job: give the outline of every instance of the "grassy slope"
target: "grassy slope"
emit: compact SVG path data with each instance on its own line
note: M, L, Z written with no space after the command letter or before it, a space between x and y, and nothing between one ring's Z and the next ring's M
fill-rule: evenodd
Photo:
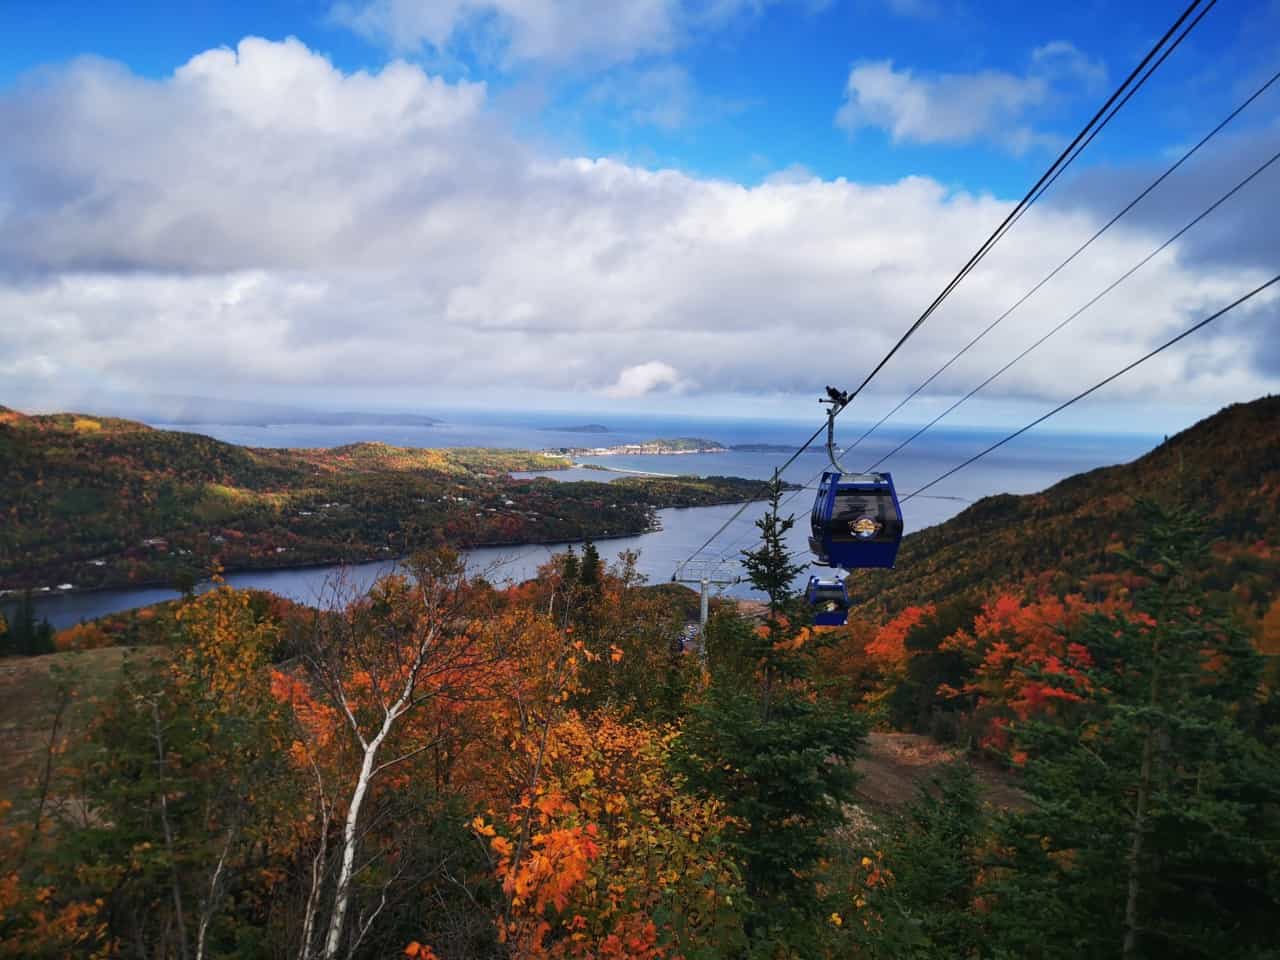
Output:
M45 763L53 724L61 702L60 685L66 684L75 694L66 704L59 723L59 741L84 733L96 710L95 700L107 695L114 687L126 657L142 658L159 655L158 649L112 647L95 650L54 654L36 657L12 657L0 659L0 796L13 798L21 787L29 786L37 779Z
M1144 497L1183 503L1202 513L1221 540L1215 549L1217 561L1204 575L1211 589L1231 592L1237 601L1257 615L1275 595L1280 578L1280 428L1280 397L1266 397L1250 403L1233 405L1182 432L1137 461L1075 475L1036 495L986 497L949 521L906 537L894 572L862 572L848 581L853 602L894 612L910 604L935 601L969 589L988 591L992 586L1024 584L1036 580L1057 591L1089 590L1091 578L1104 578L1120 569L1114 550L1130 542L1141 526L1139 499Z

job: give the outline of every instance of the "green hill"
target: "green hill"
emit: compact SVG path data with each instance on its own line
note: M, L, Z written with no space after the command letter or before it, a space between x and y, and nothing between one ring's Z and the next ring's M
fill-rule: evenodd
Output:
M894 572L862 572L849 579L851 599L871 611L880 607L891 614L909 605L941 600L967 590L987 592L995 585L1032 585L1058 592L1104 592L1121 570L1114 551L1130 543L1140 524L1137 502L1142 496L1186 504L1204 515L1221 540L1215 550L1216 563L1202 574L1209 588L1231 593L1235 605L1259 616L1278 591L1280 569L1280 397L1270 396L1249 403L1232 405L1175 436L1135 462L1075 475L1040 493L1026 496L1002 495L982 499L951 520L905 537Z
M722 503L764 496L764 483L732 479L559 483L550 479L513 480L509 471L562 469L565 461L526 451L473 449L427 450L363 442L332 449L262 449L237 446L197 434L156 429L131 421L72 413L31 416L0 408L0 518L0 590L68 583L80 588L170 581L184 572L206 572L215 562L228 570L374 559L442 540L459 545L527 543L635 534L651 528L654 508Z

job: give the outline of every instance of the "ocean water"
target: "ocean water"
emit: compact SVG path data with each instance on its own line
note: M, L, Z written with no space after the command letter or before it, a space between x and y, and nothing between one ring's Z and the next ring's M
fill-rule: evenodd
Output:
M699 437L727 444L786 444L788 452L731 451L722 454L581 457L581 461L611 468L655 473L767 478L815 428L815 422L754 421L589 415L487 413L458 415L434 427L400 427L201 424L199 428L155 423L159 427L190 430L242 445L270 447L328 447L369 440L414 447L482 446L521 449L610 446L660 437ZM907 532L947 520L976 499L995 493L1033 493L1075 473L1134 459L1156 445L1160 437L1032 431L903 505ZM733 506L660 510L660 531L599 542L606 559L626 549L639 552L639 569L653 582L669 580L674 570L740 508ZM937 429L925 434L877 468L891 472L900 496L908 494L1000 438L999 431ZM359 565L235 573L225 578L234 586L263 588L305 603L325 603L341 580L346 589L361 589L392 567L386 561ZM171 598L174 592L157 587L36 596L37 613L59 628L90 618ZM524 580L565 544L478 549L469 554L470 569L497 582ZM765 507L756 503L746 508L698 558L708 563L687 568L686 575L699 576L705 568L729 576L737 568L725 563L754 541L754 523ZM914 428L885 428L842 457L849 470L865 470L914 432ZM788 544L801 557L807 554L807 515L814 495L808 489L789 497L786 510L798 516ZM783 479L810 487L828 462L824 450L813 449L800 455ZM620 473L577 469L547 474L563 481L615 479ZM611 433L574 433L551 429L569 423L601 422L611 427ZM841 423L841 435L853 439L863 432L855 422ZM749 586L737 583L721 588L731 595L749 596Z

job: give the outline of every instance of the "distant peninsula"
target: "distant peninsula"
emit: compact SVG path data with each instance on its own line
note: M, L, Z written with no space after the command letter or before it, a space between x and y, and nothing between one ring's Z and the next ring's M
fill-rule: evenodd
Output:
M589 424L540 428L544 432L578 433L589 434L596 434L613 432L608 426L596 423L589 423Z
M136 421L78 413L28 415L0 405L0 467L7 482L0 485L0 593L30 589L38 593L171 583L188 575L202 576L215 567L228 571L353 563L394 557L442 542L462 547L547 543L636 535L656 529L658 509L743 502L767 497L766 483L750 479L644 476L618 478L611 483L512 477L513 473L564 470L567 458L529 451L464 448L423 449L367 441L331 448L253 448L226 443L192 432L157 429ZM677 451L707 446L708 440L654 441Z

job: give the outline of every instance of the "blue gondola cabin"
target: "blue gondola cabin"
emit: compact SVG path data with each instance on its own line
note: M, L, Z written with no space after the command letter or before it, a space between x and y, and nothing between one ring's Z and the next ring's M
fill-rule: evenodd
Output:
M890 473L848 474L828 471L823 474L812 511L810 545L817 563L849 570L869 568L893 568L903 533L903 518Z
M843 626L847 621L849 602L847 591L843 580L823 580L813 575L809 580L806 592L806 600L813 612L813 625L818 626Z

